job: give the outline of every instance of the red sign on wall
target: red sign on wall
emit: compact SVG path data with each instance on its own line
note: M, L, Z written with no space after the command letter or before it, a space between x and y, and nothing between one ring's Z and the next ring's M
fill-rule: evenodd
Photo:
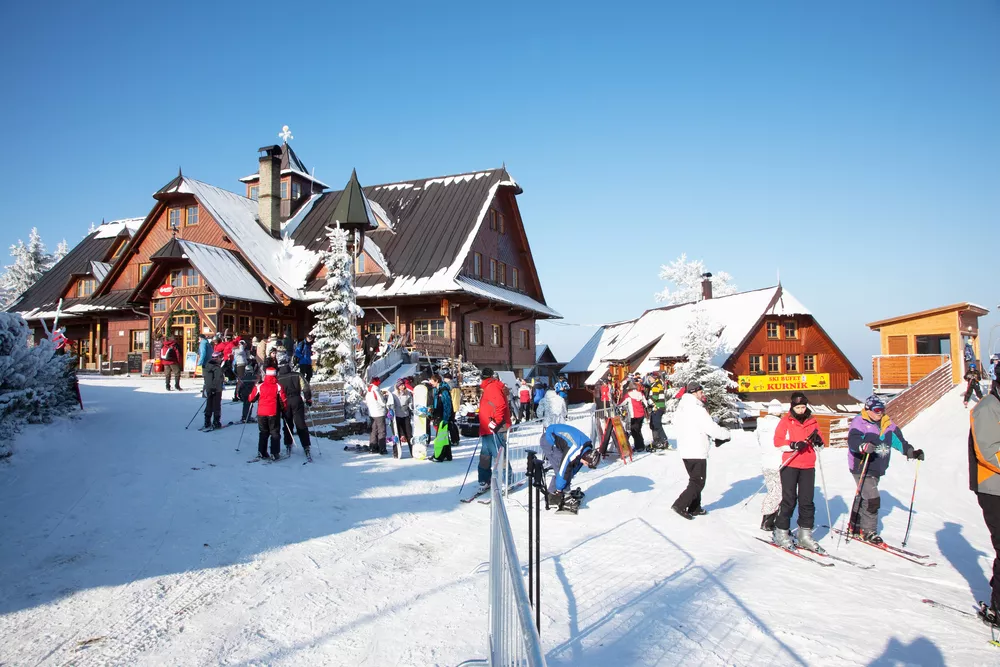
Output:
M169 284L165 284L160 286L158 290L159 295L163 297L168 297L172 295L174 290L173 286Z

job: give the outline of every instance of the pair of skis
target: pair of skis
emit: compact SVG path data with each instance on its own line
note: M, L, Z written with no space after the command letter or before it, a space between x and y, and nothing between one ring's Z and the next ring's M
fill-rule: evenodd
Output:
M223 429L228 427L234 425L234 421L230 421L218 427L212 426L208 427L204 427L197 429L200 432L209 432Z
M848 533L840 529L832 528L831 530L840 535L869 546L883 551L884 552L924 567L936 567L937 563L928 561L929 556L916 553L887 543L877 544L856 538Z
M987 621L985 616L987 607L984 602L979 602L978 607L974 607L975 611L971 611L940 602L930 599L922 599L922 602L936 608L946 610L968 617L977 619L991 626L991 634L995 635L992 629L992 625ZM989 640L989 644L1000 648L1000 641L994 638Z
M835 562L827 562L822 559L841 562L863 570L869 570L875 568L874 564L870 565L863 564L852 560L830 554L826 552L820 552L807 549L800 547L784 547L770 540L755 536L755 538L789 554L822 567L831 567L835 566Z

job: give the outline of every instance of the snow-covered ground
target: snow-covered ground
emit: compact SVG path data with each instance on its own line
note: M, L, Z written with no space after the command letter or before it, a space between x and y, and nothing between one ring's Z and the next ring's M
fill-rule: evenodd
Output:
M248 426L239 454L240 425L207 435L183 428L201 401L195 391L166 394L160 383L137 379L83 380L86 414L42 427L30 427L17 439L15 456L0 467L0 665L450 665L485 656L488 506L456 502L475 440L465 440L453 463L437 464L345 453L342 443L319 439L315 465L301 466L301 452L282 464L250 464L257 433ZM759 501L742 506L761 484L754 434L742 434L712 453L704 502L711 514L688 523L668 510L686 477L676 454L640 455L633 464L608 463L577 478L588 496L578 516L543 516L542 638L549 665L1000 665L1000 650L987 644L989 633L979 622L921 604L925 596L964 608L988 595L989 540L966 476L967 415L955 391L904 430L912 443L925 449L910 548L930 555L938 567L923 568L859 544L840 545L822 529L816 531L831 552L877 566L866 572L842 564L826 569L796 559L758 541ZM898 544L904 531L915 465L895 454L883 487L883 536ZM843 449L823 454L831 510L839 526L854 491ZM526 547L525 491L519 492L510 509L518 544ZM826 523L826 508L817 492L817 523ZM238 405L226 402L223 419L238 418Z

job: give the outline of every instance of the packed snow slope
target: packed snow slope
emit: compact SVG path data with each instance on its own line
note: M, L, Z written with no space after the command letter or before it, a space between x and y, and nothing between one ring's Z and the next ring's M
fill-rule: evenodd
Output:
M314 465L303 466L300 449L285 462L247 464L255 449L254 425L247 428L239 453L240 425L207 434L183 428L200 403L196 391L166 394L159 381L84 379L85 414L46 426L29 428L17 439L15 455L0 467L0 665L451 665L486 656L488 506L456 502L475 439L464 440L453 463L440 464L345 453L342 443L318 439ZM920 603L926 597L963 608L988 595L989 540L973 495L967 489L966 442L969 420L955 391L904 430L909 440L928 453L920 475L910 549L930 555L937 567L921 567L860 544L841 544L823 527L816 531L830 552L876 566L867 572L841 563L824 569L759 543L759 496L743 507L761 483L755 437L748 432L712 452L704 501L709 514L688 523L668 510L686 478L676 454L640 455L630 465L609 461L577 478L587 495L579 516L543 515L542 641L549 665L997 665L1000 651L986 643L990 633L976 620ZM892 543L902 540L915 465L895 453L883 485L883 535ZM840 526L854 490L842 449L822 455L833 521ZM510 511L518 545L527 547L523 489L512 497ZM817 490L817 523L827 523L823 493ZM225 401L224 421L238 417L238 406Z

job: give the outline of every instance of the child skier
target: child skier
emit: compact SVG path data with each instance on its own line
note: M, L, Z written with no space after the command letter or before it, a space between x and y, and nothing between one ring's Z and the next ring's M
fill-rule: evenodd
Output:
M238 380L236 391L236 395L242 402L242 413L240 423L246 423L250 419L249 415L251 409L250 396L257 381L257 366L253 356L249 356L243 374Z
M818 431L819 425L808 406L808 399L803 392L794 392L791 397L791 409L778 423L773 438L773 445L782 451L782 467L780 471L782 498L773 533L773 541L784 549L795 546L789 532L791 518L797 503L799 507L797 539L799 547L823 554L823 549L812 537L815 513L814 504L816 449L825 445Z
M204 414L204 426L202 430L208 430L221 428L221 406L224 377L220 364L222 360L222 353L214 352L203 369L204 387L204 392L206 399Z
M547 491L549 502L558 506L558 511L576 514L580 503L580 495L575 495L571 489L572 479L582 468L585 463L591 470L597 467L601 458L598 450L594 448L589 437L579 430L566 424L555 424L545 429L540 438L540 448L544 459L551 468L553 473L548 482Z
M849 531L854 537L876 544L882 544L883 540L878 533L878 515L880 504L879 480L887 471L892 449L897 449L909 459L924 460L924 451L912 447L904 438L901 430L891 420L885 411L885 405L881 399L873 395L868 398L861 413L852 420L848 436L848 465L860 489L854 501L851 511Z
M781 450L774 446L774 435L779 424L782 411L782 404L776 399L772 399L768 405L767 415L757 420L756 434L761 453L761 465L767 492L762 505L762 515L761 530L772 532L775 527L775 523L782 497L782 487L779 472L782 464L783 456Z
M258 456L256 460L265 459L279 460L281 451L280 444L280 415L284 410L286 403L284 392L277 380L277 368L269 363L265 368L264 380L255 386L249 398L250 403L259 402L257 420L259 429L258 450ZM267 447L270 438L270 456Z
M311 462L312 458L310 451L311 441L305 419L305 406L312 406L311 388L308 382L304 382L301 376L291 369L288 356L284 355L278 369L277 379L286 398L285 408L282 414L284 423L283 436L286 452L290 456L293 442L292 433L292 426L298 435L306 459Z

